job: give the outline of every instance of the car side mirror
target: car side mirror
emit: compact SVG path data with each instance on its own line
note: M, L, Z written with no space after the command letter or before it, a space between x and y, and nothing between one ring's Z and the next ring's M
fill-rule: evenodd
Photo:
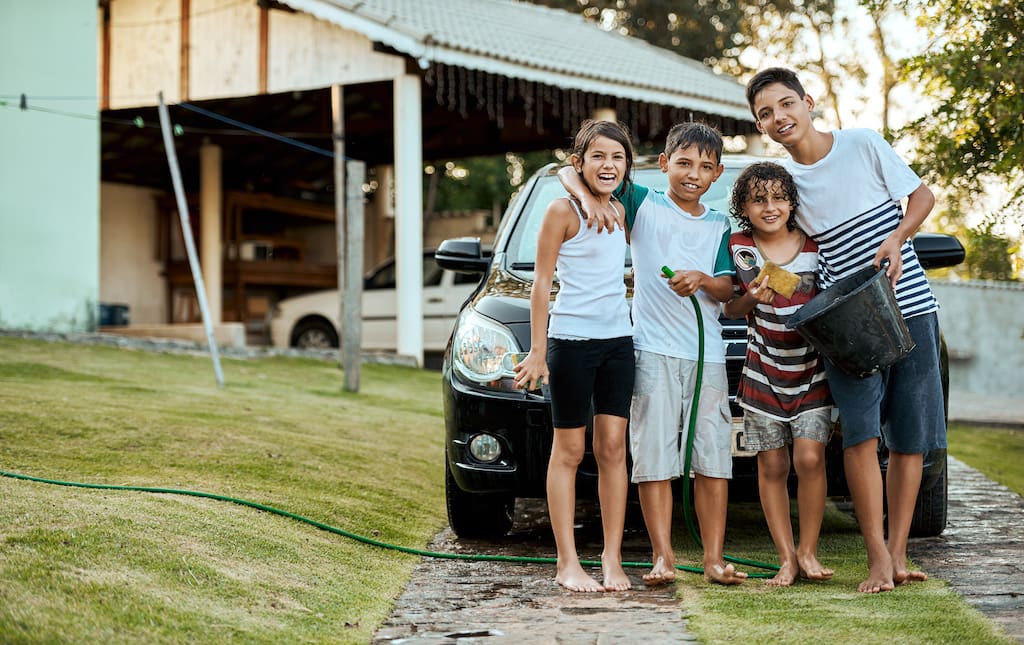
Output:
M465 273L484 273L488 268L491 261L490 257L486 256L479 237L462 237L443 240L435 252L435 259L438 265L445 269Z
M947 267L956 265L963 261L965 257L964 247L956 237L950 235L930 233L920 233L915 236L913 241L916 253L923 268L928 269Z

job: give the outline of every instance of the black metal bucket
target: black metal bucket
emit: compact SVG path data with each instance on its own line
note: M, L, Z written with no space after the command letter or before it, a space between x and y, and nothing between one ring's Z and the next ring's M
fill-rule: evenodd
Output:
M817 350L845 372L858 378L862 378L888 367L907 355L915 346L902 315L885 271L868 267L840 281L818 294L795 313L786 323L787 328L796 330Z

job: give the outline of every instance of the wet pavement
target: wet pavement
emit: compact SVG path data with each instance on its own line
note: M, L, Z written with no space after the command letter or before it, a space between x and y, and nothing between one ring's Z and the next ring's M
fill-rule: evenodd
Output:
M562 643L597 644L636 643L638 638L654 643L689 643L697 638L686 630L685 608L676 596L675 584L647 589L640 578L649 568L627 568L634 589L623 592L584 594L567 592L554 583L554 565L495 562L479 562L426 558L416 567L411 583L398 601L391 617L376 634L372 643L457 643L464 645L483 643ZM501 541L460 540L447 528L437 535L429 550L442 552L537 556L555 553L543 503L517 503L514 531ZM638 529L628 530L624 538L623 561L643 562L649 559L650 549L646 533ZM597 561L601 548L599 527L589 526L577 530L578 549L583 559ZM590 569L591 575L600 581L600 568Z
M920 538L911 541L909 554L914 563L931 575L945 580L972 605L991 619L999 623L1017 640L1024 643L1024 499L951 456L948 463L950 484L947 528L942 535L932 538Z
M425 558L415 569L412 580L388 620L374 636L373 643L433 644L534 643L684 643L698 640L687 630L686 609L672 585L648 589L639 578L647 569L627 569L635 589L623 593L577 594L564 591L553 582L554 564L517 564ZM914 563L934 577L944 579L971 604L1024 644L1024 499L952 457L949 461L949 501L947 530L937 538L911 539L910 556ZM515 527L510 535L497 543L459 540L447 528L437 535L429 550L441 552L530 555L554 553L549 528L543 517L543 505L518 503ZM646 561L650 555L646 534L638 528L626 532L623 555L624 561ZM600 549L600 531L594 526L577 531L581 557L596 560ZM600 580L599 569L591 573Z

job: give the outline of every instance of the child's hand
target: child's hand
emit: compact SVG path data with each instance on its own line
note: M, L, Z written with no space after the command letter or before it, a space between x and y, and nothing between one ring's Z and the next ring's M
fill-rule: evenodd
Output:
M768 286L769 276L765 275L760 282L751 283L747 292L753 300L761 304L770 304L775 298L776 292Z
M537 389L542 385L548 382L549 371L546 362L546 358L535 354L531 351L522 361L513 367L515 373L514 382L517 388L521 388L530 391Z
M669 286L675 293L681 297L687 297L694 294L701 288L705 273L695 270L677 270L672 278L667 278Z
M902 274L902 244L899 239L890 236L882 243L873 260L872 264L876 269L880 269L887 264L886 273L894 290L898 281Z
M611 233L617 228L624 229L623 215L615 208L614 203L602 204L592 195L584 195L580 200L581 207L586 217L586 223L588 228L596 226L599 233L603 231Z

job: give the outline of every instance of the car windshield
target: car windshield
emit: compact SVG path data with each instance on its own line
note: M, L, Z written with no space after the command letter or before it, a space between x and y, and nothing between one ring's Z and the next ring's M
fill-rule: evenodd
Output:
M528 202L524 205L524 212L515 224L515 228L511 233L506 251L508 265L512 270L533 271L537 248L537 236L546 209L551 200L568 195L556 176L551 174L540 177L526 198ZM721 177L714 183L701 200L709 207L727 214L729 210L728 204L732 185L741 168L726 166ZM634 182L662 192L667 188L667 176L656 167L651 168L639 168L634 170ZM627 253L626 267L631 265L630 257Z

